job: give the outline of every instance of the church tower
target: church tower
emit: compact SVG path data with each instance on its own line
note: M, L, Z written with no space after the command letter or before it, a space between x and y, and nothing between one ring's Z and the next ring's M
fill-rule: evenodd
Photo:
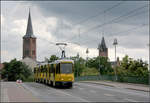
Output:
M23 59L27 57L31 58L36 61L36 38L33 34L32 23L31 19L30 10L29 11L28 21L26 33L23 37Z
M106 46L104 37L102 37L101 44L98 45L99 55L99 56L104 57L108 57L108 48Z

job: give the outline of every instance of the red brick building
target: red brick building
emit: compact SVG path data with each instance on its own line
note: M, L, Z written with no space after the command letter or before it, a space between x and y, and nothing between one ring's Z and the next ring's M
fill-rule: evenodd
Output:
M99 55L100 56L104 57L108 57L108 48L106 46L104 37L102 37L101 44L98 45Z
M30 10L29 12L28 21L26 33L23 37L23 59L27 57L31 58L36 61L36 38L33 34L32 21L31 22Z
M0 63L0 70L3 69L4 65L3 63Z

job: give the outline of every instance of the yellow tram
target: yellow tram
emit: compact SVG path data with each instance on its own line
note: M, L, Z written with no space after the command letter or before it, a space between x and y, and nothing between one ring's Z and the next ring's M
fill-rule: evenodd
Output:
M35 82L39 82L52 85L52 86L65 85L72 87L74 80L74 62L73 60L65 59L60 59L62 60L57 60L51 63L44 63L34 68L34 80Z

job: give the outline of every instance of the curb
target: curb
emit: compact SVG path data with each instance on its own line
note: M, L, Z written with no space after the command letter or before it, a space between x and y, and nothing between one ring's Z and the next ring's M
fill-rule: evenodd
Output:
M79 82L86 83L98 84L107 86L114 87L116 86L106 84L94 82L91 82L81 81Z
M85 83L89 83L102 85L113 87L117 87L112 85L101 83L95 82L85 81L81 81L79 82ZM137 89L133 88L125 88L123 89L127 89L139 91L150 92L150 90Z
M139 91L150 92L150 90L145 90L132 88L126 88L124 89L129 89Z

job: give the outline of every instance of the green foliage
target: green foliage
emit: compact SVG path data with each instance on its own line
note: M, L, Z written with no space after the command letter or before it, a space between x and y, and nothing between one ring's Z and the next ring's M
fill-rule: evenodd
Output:
M15 59L11 60L8 64L7 62L4 63L4 67L2 71L2 78L5 78L9 81L17 81L15 80L20 79L24 81L24 80L28 79L29 76L32 75L32 71L31 70L28 66L21 62L16 60L17 59Z
M83 58L76 56L75 57L71 57L72 60L74 60L75 75L76 77L78 72L78 76L85 75L98 75L99 73L99 71L101 75L106 74L111 74L111 73L113 70L110 63L108 62L108 58L102 57L98 57L100 56L92 58L87 61L86 62ZM99 70L100 67L100 71Z
M30 75L26 80L25 78L25 82L33 82L34 80L34 75Z
M99 70L100 74L102 75L106 74L110 74L113 70L110 63L108 62L108 58L104 57L98 57L100 56L92 58L90 60L89 59L87 63L88 67L93 68L97 68L95 69Z
M73 61L74 59L74 74L76 78L77 74L78 76L82 76L81 75L83 71L86 67L85 66L85 61L82 57L76 56L74 57L70 57Z
M76 79L79 80L97 80L101 79L106 80L112 80L112 81L116 80L115 74L114 70L116 70L117 77L118 77L117 81L122 82L134 83L147 84L149 83L149 77L150 71L148 71L148 66L147 62L142 61L141 59L135 60L134 60L126 55L121 62L120 66L115 66L117 67L112 68L110 63L108 59L109 58L101 57L96 57L92 58L87 61L85 61L82 57L82 60L79 59L79 57L72 57L72 58L75 62L75 77L77 74L77 70L79 73L79 75L80 77ZM102 78L99 78L98 74L99 70L100 67L100 73Z
M50 63L54 61L59 59L60 58L55 55L51 55L50 60L49 58L48 63Z
M97 75L99 75L99 71L95 68L86 68L84 69L83 70L83 71L81 75L82 76Z
M126 55L123 59L120 66L118 67L117 68L117 75L128 76L135 76L144 77L148 77L148 66L147 62L142 61L141 59L135 60L134 60L130 58Z

